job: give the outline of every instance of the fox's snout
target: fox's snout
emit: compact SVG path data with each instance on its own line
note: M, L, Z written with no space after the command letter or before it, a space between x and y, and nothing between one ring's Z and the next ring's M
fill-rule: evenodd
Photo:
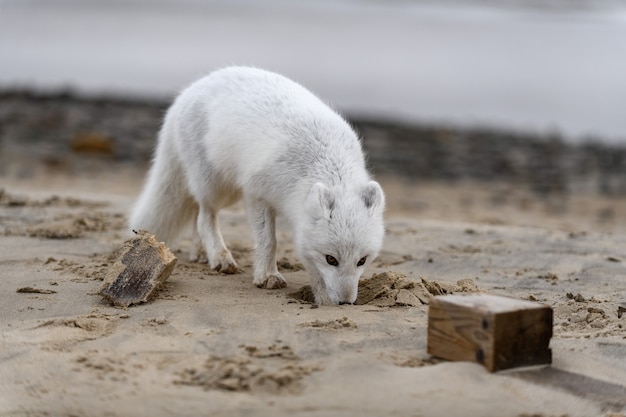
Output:
M342 305L352 305L356 301L358 288L355 284L354 286L345 287L335 291L332 290L332 288L329 288L329 297L331 301L335 304Z

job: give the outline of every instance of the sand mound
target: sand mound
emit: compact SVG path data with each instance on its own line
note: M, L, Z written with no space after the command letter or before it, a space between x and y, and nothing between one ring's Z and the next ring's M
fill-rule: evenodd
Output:
M11 193L0 187L0 207L7 209L0 230L0 235L9 236L24 236L49 239L74 239L82 237L89 233L100 233L112 230L123 230L126 226L125 216L121 213L113 213L99 209L108 206L105 202L86 201L75 198L61 197L55 195L44 199L35 199L25 196Z
M371 278L363 280L359 283L359 289L357 299L355 304L362 305L366 304L380 306L404 306L402 305L415 306L427 304L431 293L422 285L409 280L404 274L396 272L384 272L379 274L374 274Z
M416 306L428 304L431 296L457 293L462 292L481 292L472 279L460 279L456 284L452 284L421 278L420 282L410 280L404 273L389 271L377 274L373 274L371 278L360 280L356 305L372 305L384 307L401 306ZM307 303L315 303L314 296L310 285L302 286L297 292L291 294L291 297Z
M69 317L60 317L47 320L29 329L25 337L29 344L38 345L43 351L57 351L70 352L81 343L98 339L111 335L115 330L118 322L122 315L105 313L101 312L97 309L93 309L91 312L85 315L80 315Z
M33 226L27 227L24 233L30 237L34 237L50 239L73 239L82 237L89 232L102 232L110 230L122 230L126 224L123 215L98 212L89 214L82 213L77 215L62 216L65 217L49 222L43 222Z
M297 393L301 388L300 381L306 376L319 369L318 367L302 365L289 346L279 346L273 345L266 348L260 349L254 346L240 346L243 350L242 354L225 357L209 357L201 367L186 368L178 374L178 378L175 383L181 385L199 386L207 390L221 390L239 392L248 392L268 394Z
M356 323L347 317L342 317L344 318L327 321L314 320L314 321L301 324L302 327L308 327L326 330L334 330L350 328L354 329L358 327Z

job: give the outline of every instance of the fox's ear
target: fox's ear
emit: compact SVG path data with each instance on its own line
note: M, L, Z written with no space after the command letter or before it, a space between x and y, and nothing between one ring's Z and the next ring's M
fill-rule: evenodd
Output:
M308 214L314 219L329 218L331 217L331 213L335 206L335 198L332 192L322 183L318 182L312 186L307 199L306 208Z
M374 181L370 181L369 183L364 186L361 192L361 197L366 207L370 213L375 214L379 214L384 211L385 203L385 197L382 189L378 182Z

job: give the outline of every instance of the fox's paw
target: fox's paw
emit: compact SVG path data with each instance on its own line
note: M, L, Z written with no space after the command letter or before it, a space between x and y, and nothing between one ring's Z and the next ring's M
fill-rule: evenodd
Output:
M287 283L283 277L279 274L271 274L273 275L268 275L258 279L255 277L254 283L258 288L273 289L278 289L287 287Z
M239 273L243 271L238 265L229 252L223 252L217 256L209 262L211 268L216 271L221 273L228 274L234 274Z
M193 263L208 263L208 259L205 251L201 248L196 248L192 247L189 252L189 261Z
M228 262L229 263L220 263L213 267L211 268L218 272L226 274L235 274L243 272L243 269L238 266L236 262L233 261L232 263Z

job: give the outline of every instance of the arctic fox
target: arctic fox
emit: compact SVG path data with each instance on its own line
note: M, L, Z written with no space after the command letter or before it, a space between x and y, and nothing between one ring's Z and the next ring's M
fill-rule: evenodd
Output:
M240 270L223 240L218 223L218 211L243 198L256 243L253 282L257 287L273 289L286 287L286 281L277 269L276 256L275 217L282 214L292 228L296 249L308 273L316 302L322 304L355 303L360 278L365 268L378 255L384 236L383 214L385 199L381 186L368 176L359 139L347 122L304 87L278 74L251 67L229 67L214 72L192 84L177 97L165 116L152 166L142 193L135 206L130 221L131 228L148 230L166 242L176 238L180 230L193 221L196 242L203 245L211 268L228 273L235 273ZM198 258L193 249L191 258Z

